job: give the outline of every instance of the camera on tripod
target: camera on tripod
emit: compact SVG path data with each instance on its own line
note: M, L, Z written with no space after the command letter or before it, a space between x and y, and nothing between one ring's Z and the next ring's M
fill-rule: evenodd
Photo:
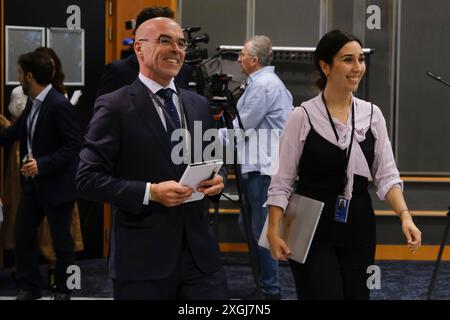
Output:
M208 34L204 33L201 35L194 37L191 35L201 30L201 27L197 26L195 27L188 27L182 30L187 33L188 39L187 38L188 46L186 50L185 62L190 65L194 65L198 64L203 60L208 58L207 48L201 48L197 45L200 43L205 43L205 44L209 42L209 38Z
M187 41L188 45L185 56L185 63L191 67L192 71L192 81L189 82L190 89L207 98L211 103L212 112L214 119L219 120L225 110L234 118L235 102L242 93L239 89L241 82L247 78L242 74L238 60L238 54L235 52L221 50L209 58L207 48L198 47L200 43L209 43L209 38L208 34L204 33L202 35L192 36L202 29L198 26L184 28L183 30L187 35Z
M215 73L210 77L209 82L209 83L212 93L213 96L226 96L227 94L228 88L228 84L232 77L231 75L220 73Z
M232 76L228 74L220 73L215 73L209 77L207 81L210 92L208 92L209 97L208 97L211 102L212 113L214 120L220 120L223 113L222 111L228 112L233 119L234 115L234 99L232 94L229 88L229 83L232 78Z

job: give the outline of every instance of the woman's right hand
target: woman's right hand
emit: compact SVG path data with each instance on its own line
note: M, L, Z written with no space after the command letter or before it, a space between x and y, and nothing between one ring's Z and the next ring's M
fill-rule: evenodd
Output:
M268 233L267 237L270 247L270 249L271 255L274 259L279 260L287 261L288 258L291 253L291 251L284 240L278 235L280 234L272 234Z
M11 124L9 120L7 119L2 115L0 115L0 127L4 128L8 128Z

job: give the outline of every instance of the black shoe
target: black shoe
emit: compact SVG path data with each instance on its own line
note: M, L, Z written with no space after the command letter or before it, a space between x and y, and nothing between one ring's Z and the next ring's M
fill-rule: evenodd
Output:
M41 298L41 294L33 291L28 290L20 289L16 298L16 300L34 300L39 299Z
M69 293L55 292L52 297L52 300L71 300L71 295Z
M48 272L48 288L53 291L56 289L55 273L55 269L49 269Z
M19 288L21 283L20 280L20 279L15 271L12 271L11 273L11 277L16 287Z

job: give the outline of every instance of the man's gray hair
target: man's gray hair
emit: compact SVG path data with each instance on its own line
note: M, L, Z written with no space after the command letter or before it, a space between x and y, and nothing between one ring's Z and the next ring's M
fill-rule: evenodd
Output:
M271 64L273 58L272 47L272 43L269 37L262 35L256 35L247 40L246 42L250 42L250 48L248 53L253 56L257 56L259 63L263 66L267 66Z

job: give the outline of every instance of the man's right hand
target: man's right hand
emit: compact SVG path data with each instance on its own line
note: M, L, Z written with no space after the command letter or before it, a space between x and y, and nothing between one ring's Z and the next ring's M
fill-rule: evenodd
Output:
M170 181L166 181L159 183L151 183L151 200L158 202L167 207L171 207L176 206L181 204L191 196L194 191L193 189L187 186L182 186L177 182L172 180Z

